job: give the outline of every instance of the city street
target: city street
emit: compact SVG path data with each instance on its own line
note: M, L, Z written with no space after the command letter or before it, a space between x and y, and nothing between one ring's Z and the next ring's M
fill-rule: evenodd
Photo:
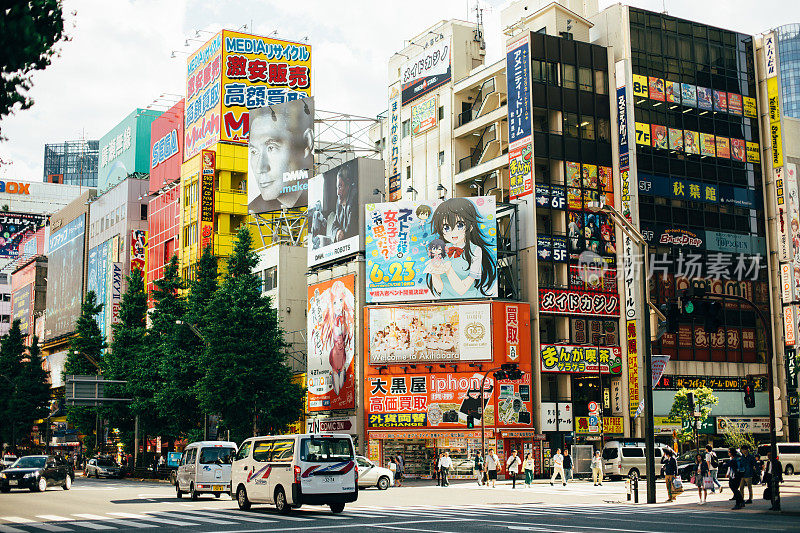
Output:
M332 529L354 531L372 528L405 531L428 531L442 533L461 531L649 531L681 531L701 527L706 531L798 531L797 516L768 514L768 502L758 499L744 511L730 512L729 491L709 496L709 503L698 507L696 491L688 490L674 504L636 505L627 503L624 482L606 482L599 488L582 481L565 487L539 483L528 489L518 488L512 491L510 485L503 484L494 489L480 488L469 482L455 482L448 488L435 487L428 482L415 483L386 491L362 490L357 503L348 506L342 514L333 516L327 508L306 505L287 516L279 515L271 505L256 505L250 512L241 512L231 500L224 496L219 499L204 497L197 501L176 498L172 487L168 484L119 480L94 480L78 477L71 491L52 488L43 494L21 491L0 495L0 533L40 531L137 530L254 531L321 531ZM784 489L786 505L800 494L800 484L794 480ZM659 484L659 501L665 500L664 485ZM640 500L646 498L641 484Z

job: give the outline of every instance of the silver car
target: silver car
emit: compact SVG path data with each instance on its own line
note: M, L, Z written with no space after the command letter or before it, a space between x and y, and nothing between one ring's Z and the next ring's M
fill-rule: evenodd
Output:
M381 490L385 490L394 484L394 474L391 470L376 465L368 459L362 456L357 456L356 459L358 467L358 480L359 488L376 486Z
M111 457L103 456L99 456L88 461L85 468L85 477L91 477L93 476L97 478L104 477L122 478L122 472L121 468Z

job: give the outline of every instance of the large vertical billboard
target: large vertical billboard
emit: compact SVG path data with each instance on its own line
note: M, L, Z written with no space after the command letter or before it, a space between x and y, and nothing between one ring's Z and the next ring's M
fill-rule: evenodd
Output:
M83 270L85 235L85 222L86 214L82 214L51 234L49 240L48 266L47 311L45 322L44 340L50 340L72 332L80 312L83 290Z
M308 389L308 411L313 412L355 408L355 379L354 366L355 344L355 275L348 275L308 286L308 311L307 315L308 357L307 381Z
M203 149L211 146L220 140L220 131L221 115L220 108L222 57L222 32L212 38L188 58L187 69L187 81L184 122L184 160L188 160L196 155Z
M308 179L313 171L314 159L314 98L304 98L266 107L249 110L248 207L251 213L261 213L308 205Z
M40 228L44 226L47 218L45 215L5 212L0 212L0 258L17 258L20 254L19 246L24 240L32 235Z
M23 337L27 336L31 327L32 317L34 284L30 283L12 292L12 320L20 319L20 329Z
M181 167L183 160L184 128L184 118L185 100L182 99L151 123L150 174L149 193L155 193L165 185L180 179Z
M199 227L200 231L198 251L198 258L202 255L202 251L207 247L213 245L214 221L214 187L216 168L216 153L211 150L203 150L201 157L200 194L200 204Z
M524 37L507 45L507 75L509 150L509 162L510 178L509 193L511 200L533 193L533 167L532 130L530 95L530 81L529 36L526 32Z
M110 321L111 303L110 299L111 293L108 289L112 268L111 253L112 239L109 239L104 242L92 248L88 251L87 262L87 291L93 291L96 295L98 304L103 304L102 308L95 317L97 323L101 333L105 337L110 329L109 326Z
M426 201L404 201L366 205L365 246L368 302L472 299L497 298L497 254L496 205L493 196Z
M448 36L434 42L408 61L401 67L402 105L406 105L411 102L448 82L451 78L451 40Z

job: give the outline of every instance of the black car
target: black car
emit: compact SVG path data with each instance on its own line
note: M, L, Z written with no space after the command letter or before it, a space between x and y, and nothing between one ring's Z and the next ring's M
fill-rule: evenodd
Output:
M12 489L29 489L33 491L43 492L50 486L60 486L65 490L69 490L74 480L74 472L70 464L60 456L54 455L32 455L19 458L15 463L0 473L0 492L8 492Z

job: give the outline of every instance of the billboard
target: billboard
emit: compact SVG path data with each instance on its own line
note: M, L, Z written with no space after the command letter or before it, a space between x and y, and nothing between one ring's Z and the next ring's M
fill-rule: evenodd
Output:
M188 161L203 149L211 146L220 140L221 111L220 106L222 57L222 31L213 37L187 59L187 82L184 121L184 160Z
M308 208L307 213L309 237L308 250L308 265L310 266L350 255L361 250L360 237L362 226L360 218L362 204L359 201L359 187L360 183L359 166L360 160L354 159L314 177L308 181Z
M430 92L447 82L451 79L451 46L449 37L444 37L427 46L424 50L409 60L401 67L402 105L405 105Z
M509 195L511 200L533 193L533 160L530 91L529 35L527 31L523 38L507 45L507 63L508 67L507 84L508 98L509 166L510 176Z
M150 170L151 146L151 125L163 112L149 109L135 109L101 138L99 143L98 182L98 188L101 192L106 191L122 181L130 174L136 172L147 174Z
M314 160L314 98L303 98L272 106L252 109L249 113L248 206L250 213L261 213L308 205L308 177L313 170Z
M492 359L492 331L488 326L491 322L491 304L467 304L463 305L439 305L419 307L395 307L383 306L370 308L368 313L369 364L385 364L451 361L483 361Z
M388 191L389 201L396 201L400 200L402 196L401 185L401 164L400 151L401 129L401 106L400 93L396 86L391 88L389 96L389 144L387 150L387 158L389 162L388 171Z
M131 235L131 245L130 268L130 272L133 272L135 268L138 268L141 272L143 276L147 269L146 266L147 234L147 230L132 230Z
M355 344L355 275L349 275L308 286L308 312L307 316L308 354L307 382L308 386L308 411L313 412L355 408L355 379L354 366Z
M411 119L411 129L412 135L416 136L426 132L436 127L438 116L437 98L435 94L431 97L416 105L412 106Z
M25 239L32 235L40 228L44 226L47 219L45 215L28 214L3 211L0 215L0 244L0 258L14 258L18 257L20 253L19 246Z
M84 213L50 234L49 242L48 263L47 312L45 323L44 340L49 340L72 332L80 312L83 290L83 269L85 238L85 222L86 214Z
M208 246L213 244L214 222L214 187L216 168L216 153L212 150L202 150L201 161L200 188L200 213L199 217L200 229L198 252L198 258L202 255L202 251Z
M620 374L622 365L621 352L620 347L558 345L541 345L541 372L600 374Z
M367 260L367 302L470 299L497 297L496 205L494 196L483 197L440 199L429 201L404 201L366 205L365 253Z
M28 335L32 317L32 304L34 284L32 283L13 291L12 296L12 320L20 319L20 329L23 337Z
M111 253L112 239L109 239L99 245L90 249L87 256L87 291L94 291L97 297L97 303L104 305L95 318L101 333L105 337L110 328L108 327L109 323L111 308L110 301L111 292L108 288L111 272Z
M170 184L180 178L181 166L183 159L184 129L184 118L185 100L182 99L151 123L150 145L150 177L149 190L151 194L156 192L166 184Z

